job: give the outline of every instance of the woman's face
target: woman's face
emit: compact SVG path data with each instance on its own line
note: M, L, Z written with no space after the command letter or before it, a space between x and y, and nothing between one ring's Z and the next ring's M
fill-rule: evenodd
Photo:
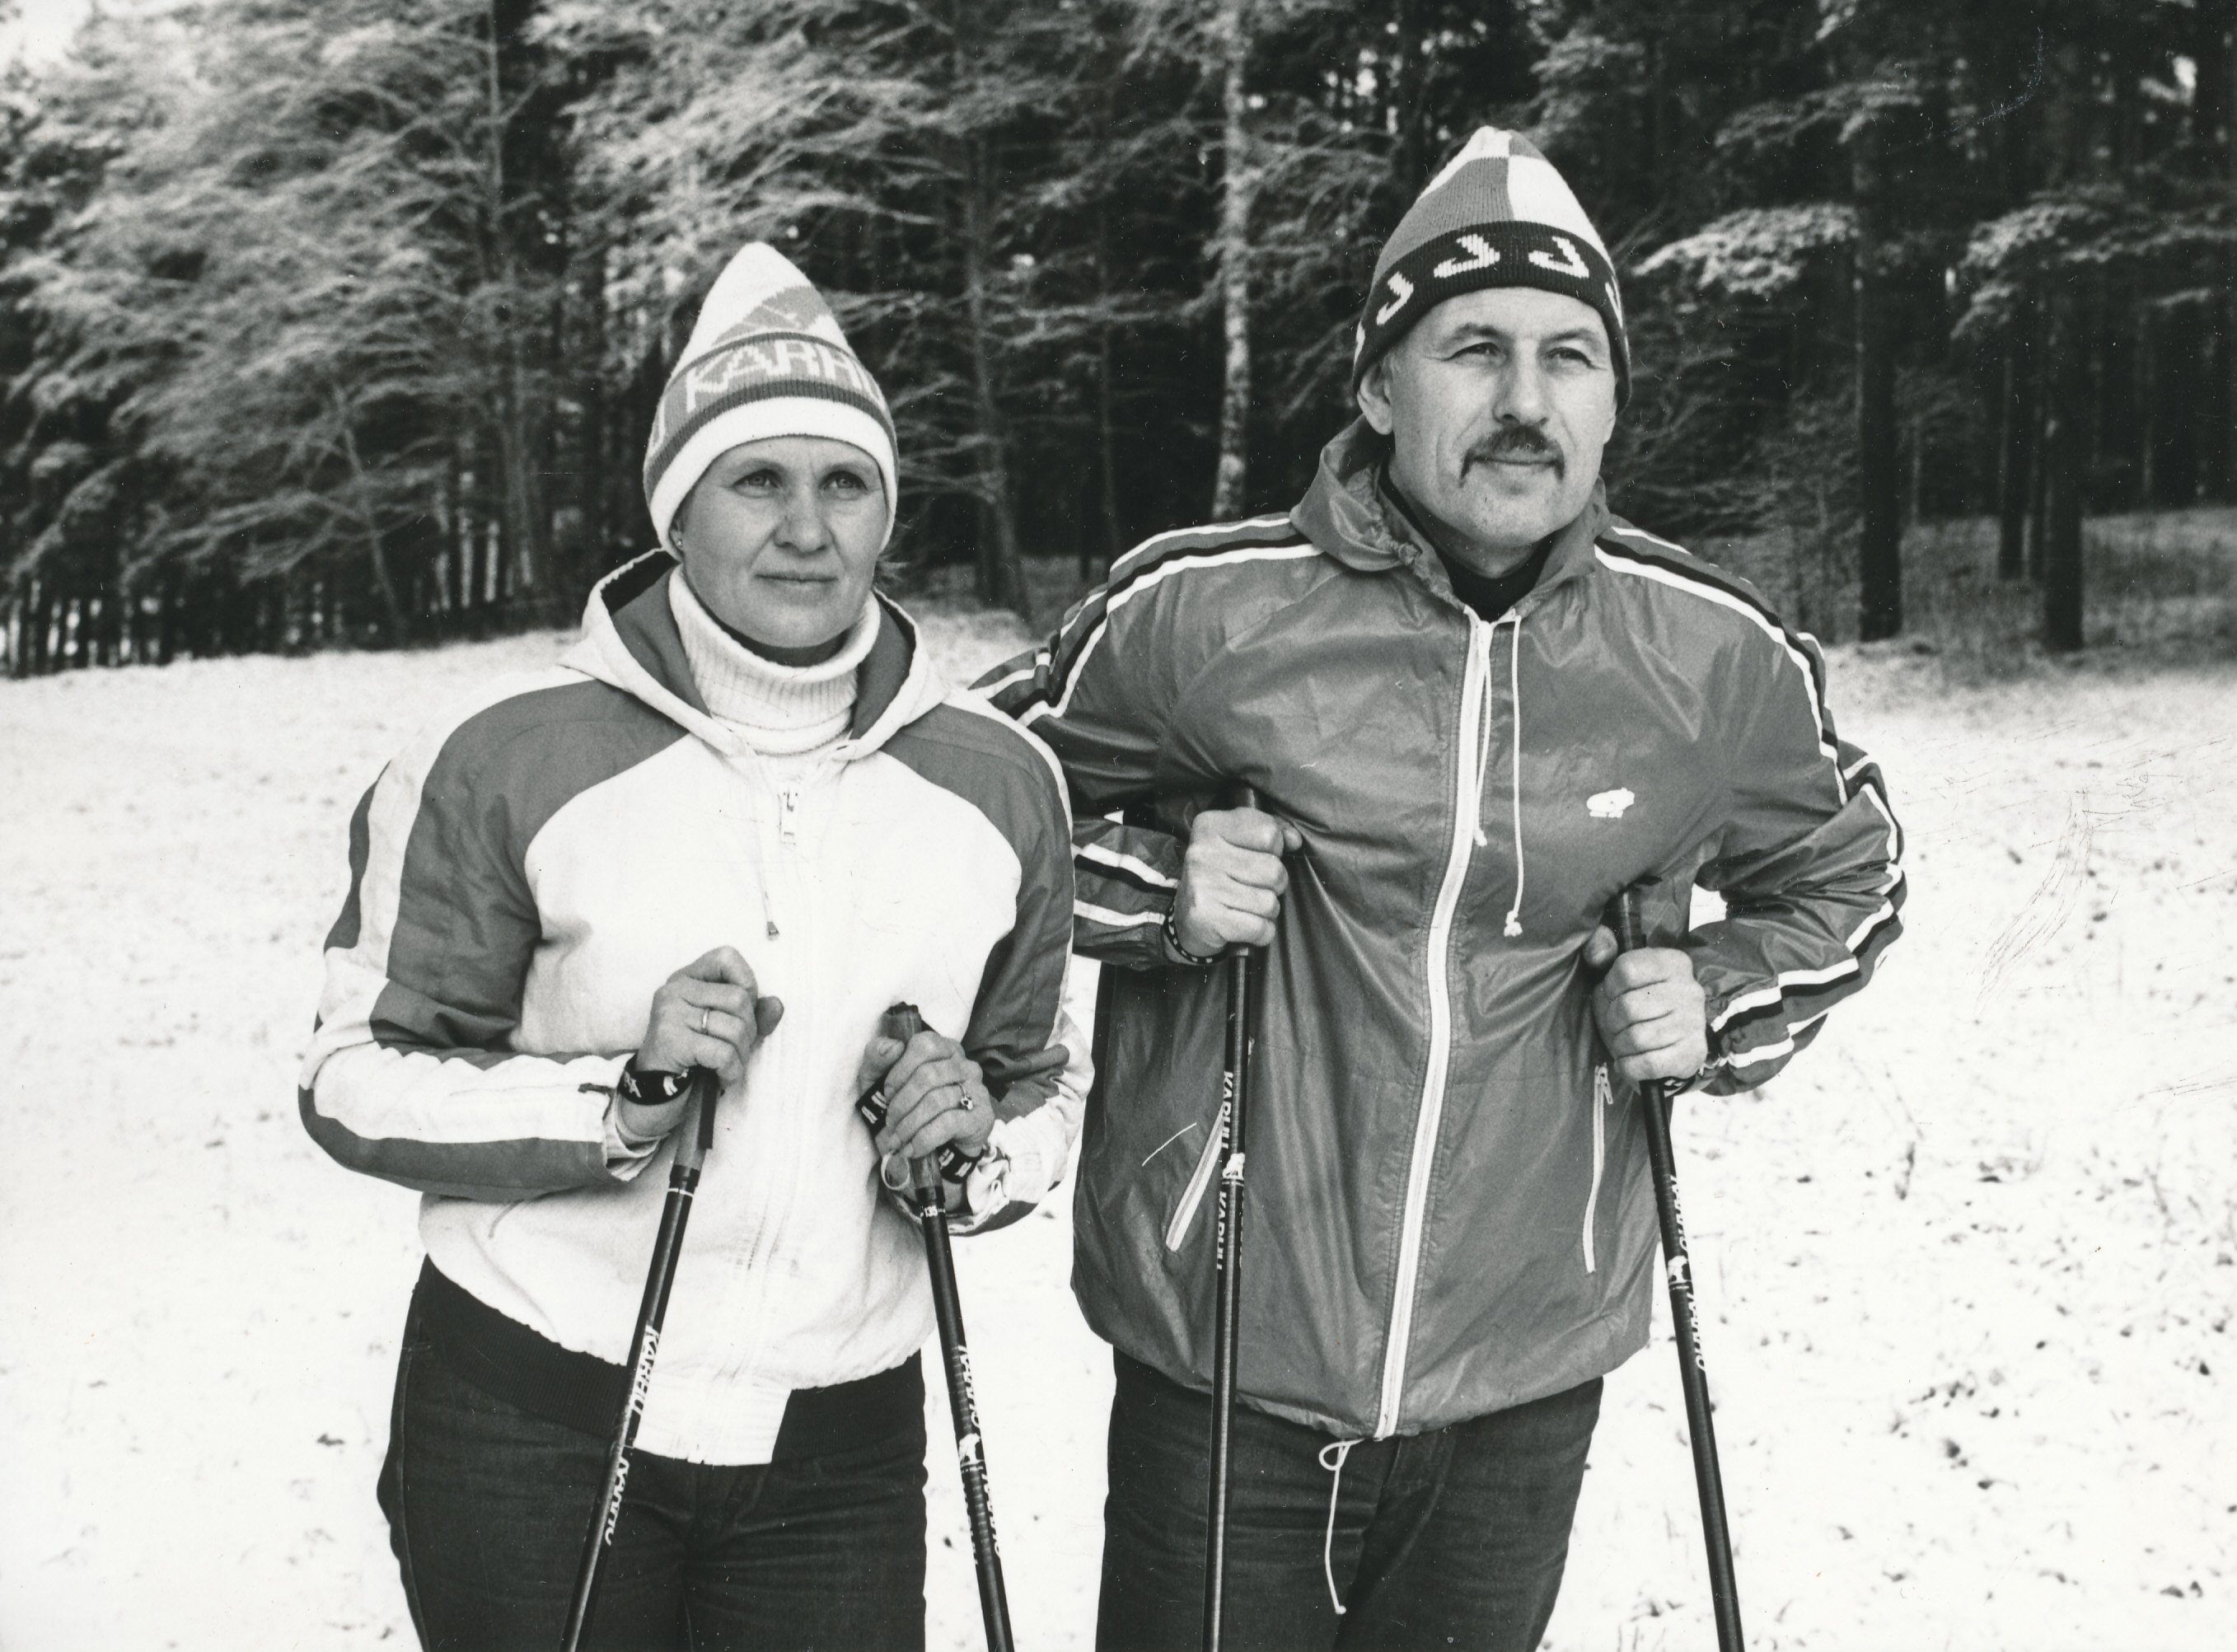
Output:
M886 532L888 508L877 466L861 449L832 438L775 437L731 447L709 466L678 510L673 536L693 591L716 618L756 643L789 652L835 643L863 611Z

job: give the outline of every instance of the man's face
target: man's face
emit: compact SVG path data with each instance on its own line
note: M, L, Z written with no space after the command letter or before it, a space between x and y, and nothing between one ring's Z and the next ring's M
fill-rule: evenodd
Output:
M1581 512L1599 476L1601 455L1616 419L1616 382L1606 328L1592 307L1566 295L1531 287L1502 287L1466 293L1440 303L1367 373L1357 395L1362 412L1373 428L1392 439L1391 478L1409 503L1431 519L1444 550L1481 573L1502 573Z

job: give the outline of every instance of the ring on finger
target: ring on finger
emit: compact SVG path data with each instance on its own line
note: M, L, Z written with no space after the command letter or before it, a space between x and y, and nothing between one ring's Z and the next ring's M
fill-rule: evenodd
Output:
M710 1007L702 1005L696 1030L703 1035L708 1032Z

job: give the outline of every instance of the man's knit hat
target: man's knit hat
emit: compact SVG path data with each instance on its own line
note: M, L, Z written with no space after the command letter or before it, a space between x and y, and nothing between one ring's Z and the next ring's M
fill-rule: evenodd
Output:
M647 448L643 484L657 535L666 546L673 517L700 478L722 453L742 443L778 436L819 436L843 440L862 450L876 465L885 489L889 536L897 499L896 446L893 420L881 390L849 347L828 307L798 269L775 248L757 241L738 250L709 291L684 351L662 395Z
M1576 298L1600 313L1611 346L1619 407L1629 396L1629 362L1622 307L1613 263L1600 238L1559 171L1528 141L1512 132L1483 127L1429 182L1392 233L1378 259L1356 334L1352 386L1355 392L1369 367L1436 305L1462 293L1496 287L1531 286Z

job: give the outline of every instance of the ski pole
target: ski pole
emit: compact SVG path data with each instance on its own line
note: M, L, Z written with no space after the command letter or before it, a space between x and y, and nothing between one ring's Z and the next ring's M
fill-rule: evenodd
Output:
M1735 1575L1703 1352L1700 1345L1689 1257L1676 1176L1669 1118L1677 1085L1658 1079L1644 1084L1643 1108L1693 1458L1701 1515L1719 1652L1742 1652L1743 1642ZM1637 886L1617 896L1614 927L1620 951L1639 950L1646 942Z
M1013 1646L1001 1562L996 1538L972 1371L954 1265L943 1181L962 1184L980 1160L949 1142L932 1156L912 1161L909 1189L924 1239L987 1644L990 1652L1013 1652ZM882 1021L881 1034L906 1044L926 1027L915 1006L904 1003L891 1006ZM856 1110L874 1132L886 1121L887 1106L881 1086L859 1098Z
M1252 948L1237 942L1225 953L1227 1001L1219 1129L1219 1181L1215 1250L1215 1325L1206 1569L1202 1643L1206 1652L1218 1652L1222 1639L1228 1506L1231 1462L1231 1431L1238 1346L1241 1246L1244 1211L1246 1133L1253 1038ZM1239 783L1230 788L1224 801L1229 808L1256 809L1258 802L1254 789Z
M705 1156L711 1145L719 1086L710 1070L694 1068L690 1081L697 1100L696 1128L678 1133L663 1209L629 1355L630 1384L610 1449L601 1495L584 1543L563 1642L564 1652L578 1652L594 1609L603 1561L612 1541L623 1504L630 1464L629 1453L641 1423L686 1225Z

